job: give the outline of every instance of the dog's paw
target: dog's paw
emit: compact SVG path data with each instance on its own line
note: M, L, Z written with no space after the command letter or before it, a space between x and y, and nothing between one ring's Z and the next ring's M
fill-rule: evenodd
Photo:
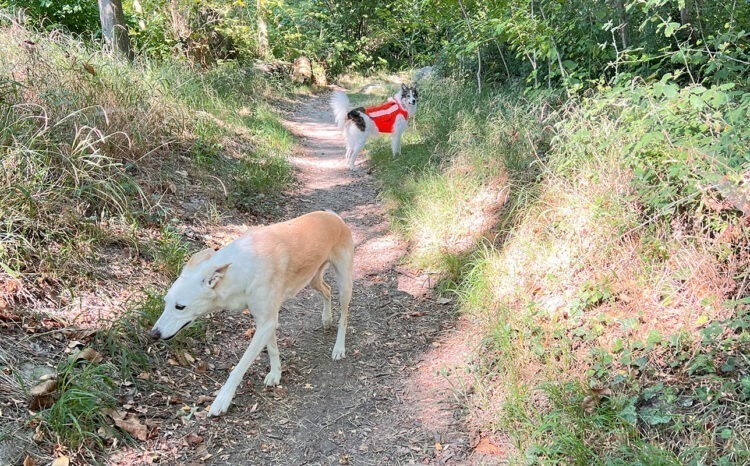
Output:
M332 354L332 359L335 360L339 360L345 358L345 348L334 347Z
M267 386L275 386L279 384L280 382L281 376L281 372L276 372L271 371L267 375L264 380L264 384Z
M212 404L209 410L209 415L214 417L219 416L227 412L230 402L223 403L217 398Z
M209 416L219 416L227 412L233 398L233 393L222 388L217 395L209 410Z

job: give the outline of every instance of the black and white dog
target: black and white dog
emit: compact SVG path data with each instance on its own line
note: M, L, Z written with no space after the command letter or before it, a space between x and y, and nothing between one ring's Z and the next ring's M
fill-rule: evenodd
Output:
M347 95L340 91L334 91L330 102L338 128L343 128L346 144L346 159L350 169L354 170L356 157L363 148L368 137L382 133L391 133L391 146L393 155L401 154L401 137L407 128L409 118L413 117L417 107L418 93L416 86L410 88L402 83L400 91L382 105L367 108L359 107L352 110L350 102Z

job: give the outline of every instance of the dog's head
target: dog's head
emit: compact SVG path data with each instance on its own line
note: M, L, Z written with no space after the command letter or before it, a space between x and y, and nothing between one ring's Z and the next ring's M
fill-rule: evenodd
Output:
M153 339L170 339L182 329L199 317L217 309L217 287L223 278L231 264L217 264L210 260L214 253L213 249L206 249L193 255L165 296L165 307L162 314L154 325L150 333Z
M401 91L400 95L402 103L413 106L416 106L418 99L418 91L417 86L409 87L402 83L401 86Z

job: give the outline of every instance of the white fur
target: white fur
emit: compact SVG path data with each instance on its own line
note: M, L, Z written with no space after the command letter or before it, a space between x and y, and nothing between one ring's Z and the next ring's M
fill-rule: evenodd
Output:
M330 104L333 110L335 120L338 127L343 129L346 146L345 159L351 170L355 169L356 156L362 151L368 138L379 134L377 126L364 112L360 112L365 122L365 130L361 131L352 121L347 119L347 114L352 108L348 97L344 92L334 91L331 98ZM401 138L408 126L408 121L398 114L391 135L391 144L392 154L395 156L401 153ZM416 111L416 96L411 96L406 100L402 99L402 91L407 88L402 83L402 90L394 95L394 99L407 111L409 118L413 118Z
M345 340L353 276L353 242L350 230L336 214L322 211L307 214L289 221L252 230L218 251L207 249L193 255L165 297L165 309L150 332L153 338L169 339L195 319L212 311L222 310L239 311L249 308L256 322L256 331L246 351L219 391L209 411L210 415L217 416L226 412L246 371L266 346L270 361L270 370L264 381L265 385L277 385L281 378L281 364L276 338L280 305L286 300L293 297L308 284L321 293L324 301L322 321L325 327L332 326L331 289L322 277L329 262L333 266L339 290L341 309L336 341L332 353L332 359L337 360L345 357Z

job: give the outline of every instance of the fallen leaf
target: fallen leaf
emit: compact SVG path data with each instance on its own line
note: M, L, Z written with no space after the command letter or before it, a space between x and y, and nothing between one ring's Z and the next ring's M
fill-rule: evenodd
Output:
M112 418L116 426L128 433L134 438L138 440L145 441L148 436L148 429L146 425L142 423L138 417L130 413L124 413L114 409L109 409L104 412Z
M439 451L443 450L443 446L439 442L435 442L435 444L434 446L437 451Z
M179 365L185 367L189 366L196 361L195 360L194 357L188 352L186 351L176 352L176 358L179 363Z
M23 466L35 466L37 465L37 461L34 458L27 454L23 462Z
M97 351L90 347L88 347L81 351L76 354L75 359L77 361L81 360L85 360L92 363L96 363L101 362L103 358L101 354Z
M197 447L196 452L196 453L200 458L203 462L204 461L212 457L212 454L208 453L208 449L206 445L205 444L201 444Z
M96 76L96 72L93 66L88 63L84 62L82 65L87 72L94 76Z
M200 435L196 433L191 433L186 436L186 439L189 444L194 446L199 444L203 442L204 438Z
M147 372L143 372L136 376L137 379L144 380L150 380L151 374Z
M55 391L57 387L57 380L46 380L37 385L30 390L31 399L29 403L29 409L33 411L37 411L41 409L45 409L51 407L55 401Z
M83 344L81 341L77 340L72 340L68 343L67 347L71 349L74 349L79 346L83 346Z
M583 398L582 405L584 412L590 414L594 414L597 405L599 397L595 395L588 395Z
M492 442L488 437L482 437L475 448L476 452L489 455L497 455L503 453L500 447Z
M102 426L97 429L97 435L102 438L106 440L109 440L113 438L112 431L109 427Z
M200 361L196 367L194 371L200 374L205 374L207 371L207 365L205 361Z
M443 297L436 299L436 303L442 305L450 303L453 301L451 298Z
M590 388L590 394L586 395L582 402L582 406L585 412L589 414L593 414L597 407L601 398L604 397L611 396L612 392L609 388Z
M255 332L255 328L249 328L244 334L245 337L248 338L252 338Z
M51 466L69 466L70 462L70 460L68 456L58 456L52 463Z
M30 394L33 396L39 396L48 395L52 393L56 390L57 386L57 380L46 380L30 389Z

